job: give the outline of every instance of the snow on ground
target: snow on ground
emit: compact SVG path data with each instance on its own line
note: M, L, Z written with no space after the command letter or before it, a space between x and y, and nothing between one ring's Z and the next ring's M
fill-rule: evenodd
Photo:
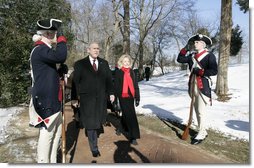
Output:
M13 107L9 108L0 108L0 144L2 144L6 141L4 140L9 136L6 133L6 127L8 126L8 122L13 118L13 116L17 115L23 108L17 107Z
M229 92L232 97L228 102L217 102L215 92L212 96L212 101L213 105L207 107L206 123L207 127L221 132L227 135L230 135L234 138L240 138L249 141L250 126L249 105L249 64L229 65L228 78ZM155 77L147 81L141 81L139 85L140 87L141 98L140 105L137 109L138 113L157 116L164 119L175 120L186 125L189 116L190 98L187 91L188 75L186 71L179 71L177 72L172 72L160 77ZM216 76L212 77L213 83L212 89L215 89L216 80ZM194 125L197 125L195 111L193 116L194 120Z

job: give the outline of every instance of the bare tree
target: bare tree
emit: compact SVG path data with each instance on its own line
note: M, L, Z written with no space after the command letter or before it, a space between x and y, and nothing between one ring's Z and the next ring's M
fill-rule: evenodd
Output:
M161 47L160 49L159 47L159 57L157 61L156 61L159 66L161 70L163 76L165 74L164 69L165 64L167 60L167 58L162 51Z
M230 53L231 34L232 26L232 0L221 0L221 15L220 34L220 40L219 57L217 81L216 86L216 90L215 90L219 100L226 101L224 100L229 99L228 94L228 65Z
M123 29L122 33L123 37L123 53L128 54L130 54L130 0L122 0L123 4L124 13L123 18Z
M160 20L162 20L166 18L175 8L174 8L177 1L178 0L147 0L149 1L141 0L133 0L133 8L132 13L135 20L135 24L134 26L138 31L138 36L139 34L138 41L139 46L138 48L138 52L134 60L134 64L138 58L139 64L138 70L139 69L139 74L143 74L143 69L144 47L144 43L147 36L152 27Z
M158 54L159 56L163 55L163 50L169 47L171 43L172 39L171 36L170 25L169 23L170 19L165 19L164 21L160 21L160 23L156 24L151 31L150 36L149 34L149 39L152 43L152 51L151 68L151 72L153 72L155 67L155 63L157 62L158 63L162 61L157 61Z
M86 0L76 0L74 4L72 1L73 9L73 22L74 24L73 29L76 35L76 44L77 54L82 52L82 57L86 52L87 43L95 41L99 43L101 47L101 54L106 60L110 61L114 61L111 57L111 49L117 36L120 35L119 27L121 19L118 13L121 7L121 0L94 1Z
M102 31L106 32L105 33L104 46L104 53L105 59L109 61L110 59L109 51L112 46L112 44L114 41L115 37L119 31L120 29L120 18L118 14L118 12L121 6L121 2L120 1L112 0L112 8L108 6L108 3L104 3L101 7L99 11L100 11L100 15L103 20L101 27L102 27ZM108 11L111 11L111 9L113 10L112 13ZM110 18L112 18L111 16L113 15L113 19Z
M188 16L192 15L194 10L193 11L194 2L192 1L177 1L177 2L174 6L174 10L172 10L170 14L164 19L157 22L150 31L148 37L151 36L151 39L153 48L152 69L153 71L156 60L159 55L158 50L162 54L165 50L169 50L170 48L174 48L173 51L177 47L180 52L182 42L185 36L191 34L189 31L186 31L186 27L189 27L188 22L193 23L188 20L189 19L184 19ZM173 55L166 53L168 54L164 54L164 56L170 57ZM188 10L185 9L188 8Z
M93 24L95 23L94 18L96 18L96 0L95 1L83 0L77 0L76 3L72 3L73 8L72 13L73 17L72 18L73 26L73 30L75 33L75 45L77 56L76 54L77 59L79 59L83 57L86 51L85 49L88 43L92 41L97 38L93 35L96 35L95 31L97 26Z

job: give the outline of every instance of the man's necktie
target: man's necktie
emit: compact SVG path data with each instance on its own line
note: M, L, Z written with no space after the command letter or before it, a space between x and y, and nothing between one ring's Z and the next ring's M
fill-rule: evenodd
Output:
M97 70L97 68L95 63L96 59L94 59L93 62L93 67L96 72Z

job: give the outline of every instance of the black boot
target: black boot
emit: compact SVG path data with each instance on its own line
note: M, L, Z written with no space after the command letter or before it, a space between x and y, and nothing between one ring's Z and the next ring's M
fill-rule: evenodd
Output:
M132 145L138 145L137 141L135 140L137 139L131 139L130 142Z

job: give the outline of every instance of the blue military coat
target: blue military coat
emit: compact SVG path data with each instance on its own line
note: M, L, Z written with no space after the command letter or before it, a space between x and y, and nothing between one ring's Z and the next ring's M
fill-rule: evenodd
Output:
M210 98L211 98L211 87L209 84L209 77L212 76L216 75L218 71L217 66L216 58L214 54L208 51L203 53L198 61L198 65L201 69L205 70L204 71L202 76L198 76L201 78L202 88L200 89L201 93ZM187 63L189 66L189 70L191 71L193 67L194 63L194 58L195 54L188 54L186 55L187 51L186 53L185 49L182 49L177 58L177 61L180 63ZM189 83L189 91L190 89L190 81ZM192 75L191 73L190 77Z
M48 45L40 41L39 42L33 50L31 54L31 62L34 84L33 82L32 95L33 103L35 111L38 115L37 119L37 124L42 123L46 124L52 122L49 118L61 110L61 102L58 97L60 85L60 78L57 69L56 64L60 63L64 63L67 57L67 47L65 42L58 43L55 49L52 48Z

